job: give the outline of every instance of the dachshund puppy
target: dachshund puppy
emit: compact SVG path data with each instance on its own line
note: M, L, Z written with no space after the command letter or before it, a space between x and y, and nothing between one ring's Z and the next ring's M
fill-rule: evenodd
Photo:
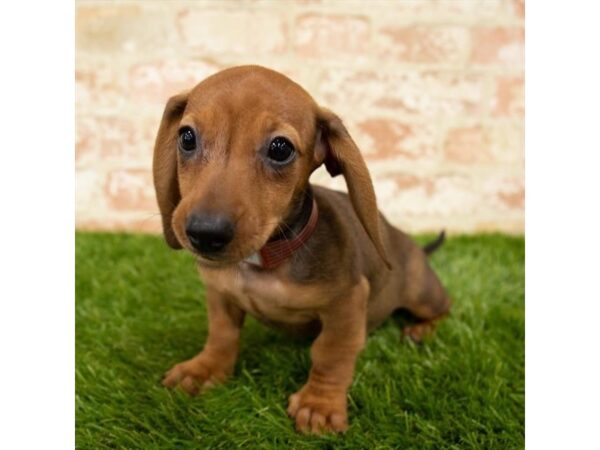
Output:
M356 360L368 334L396 310L404 308L422 321L403 330L416 341L433 328L435 321L449 312L450 300L427 262L425 254L441 244L443 236L422 250L403 233L390 225L378 211L370 175L358 149L338 116L317 104L304 89L280 73L254 65L231 68L207 78L191 90L172 97L166 105L154 148L153 176L166 241L173 249L185 248L196 256L199 273L205 285L209 330L204 349L193 358L174 366L166 375L162 384L195 394L216 383L222 382L232 373L238 353L240 332L246 312L267 324L295 333L316 336L311 348L312 366L304 387L289 397L288 411L299 431L316 433L347 430L347 392L352 380ZM343 174L350 194L310 185L309 176L323 163L332 176Z

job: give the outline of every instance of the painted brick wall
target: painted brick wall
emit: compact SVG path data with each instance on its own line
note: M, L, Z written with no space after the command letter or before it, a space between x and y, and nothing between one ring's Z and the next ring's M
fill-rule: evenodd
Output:
M500 0L419 0L389 1L327 0L267 1L256 0L196 2L161 1L119 2L84 1L76 3L76 224L79 229L158 231L160 227L151 179L151 162L154 137L166 99L222 68L251 62L281 71L302 85L321 103L340 114L367 159L374 181L380 207L392 222L411 232L445 229L455 232L496 231L522 233L524 222L524 1ZM342 178L330 179L323 169L313 175L314 182L345 190Z

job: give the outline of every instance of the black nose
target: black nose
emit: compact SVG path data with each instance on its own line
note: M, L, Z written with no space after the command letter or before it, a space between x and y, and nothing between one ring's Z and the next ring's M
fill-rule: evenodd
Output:
M221 251L230 243L234 236L234 225L226 216L220 215L201 213L196 213L189 216L186 225L186 233L192 246L202 254L214 254Z

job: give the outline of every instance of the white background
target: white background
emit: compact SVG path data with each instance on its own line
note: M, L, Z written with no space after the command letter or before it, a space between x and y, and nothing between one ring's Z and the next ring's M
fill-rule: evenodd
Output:
M526 442L528 449L600 449L600 347L600 218L600 47L599 6L592 1L548 2L529 0L526 6ZM0 245L0 448L66 449L74 447L74 32L74 10L72 2L5 2L0 11L0 133Z

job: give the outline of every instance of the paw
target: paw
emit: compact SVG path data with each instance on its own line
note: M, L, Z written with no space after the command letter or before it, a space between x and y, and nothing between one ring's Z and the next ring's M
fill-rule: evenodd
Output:
M326 392L321 389L317 391L307 384L298 392L290 396L287 411L290 416L295 419L296 429L300 432L305 433L320 434L330 432L344 432L348 429L346 392Z
M194 395L203 392L216 384L221 383L229 376L227 371L212 364L201 354L194 358L175 365L165 375L162 381L163 386L171 388L179 387L189 394Z
M411 325L405 326L402 330L403 335L409 337L412 341L416 343L420 343L426 336L430 335L434 332L436 325L436 321L426 321Z

